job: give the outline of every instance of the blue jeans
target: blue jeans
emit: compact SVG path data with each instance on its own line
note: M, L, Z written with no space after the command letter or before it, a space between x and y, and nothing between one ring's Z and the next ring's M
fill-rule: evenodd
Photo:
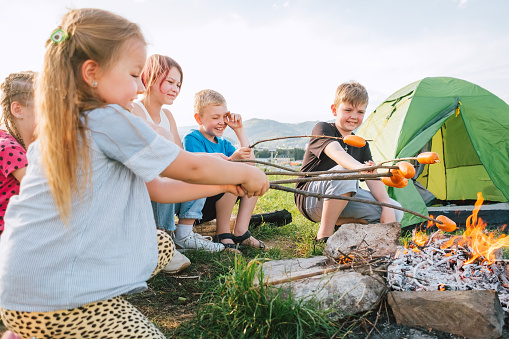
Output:
M202 211L206 198L204 198L195 200L186 202L171 204L165 204L154 202L152 200L152 205L156 226L169 231L173 231L176 229L175 222L175 214L181 219L202 219Z

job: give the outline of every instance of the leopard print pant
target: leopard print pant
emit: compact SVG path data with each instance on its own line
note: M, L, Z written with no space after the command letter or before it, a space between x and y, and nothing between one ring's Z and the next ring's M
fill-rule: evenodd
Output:
M0 308L0 312L4 325L10 330L24 338L76 339L81 338L139 338L148 339L155 338L160 339L165 337L154 324L132 305L120 296L103 301L94 302L74 309L51 312L27 312L11 311ZM170 236L162 231L158 231L158 241L159 255L157 267L152 276L156 274L170 262L174 252L174 245Z

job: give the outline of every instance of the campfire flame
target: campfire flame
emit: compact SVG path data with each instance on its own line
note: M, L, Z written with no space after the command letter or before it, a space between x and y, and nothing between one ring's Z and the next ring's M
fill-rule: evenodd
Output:
M494 252L500 248L509 246L509 237L503 234L497 237L493 232L487 232L486 229L487 224L478 216L479 211L484 201L481 193L479 191L472 215L469 216L466 221L466 231L461 235L457 236L453 236L439 247L442 249L448 249L455 245L469 249L471 256L463 265L468 265L479 259L488 264L492 264L496 260ZM413 231L412 242L420 247L424 246L427 242L429 238L424 231ZM432 227L435 223L428 221L427 229Z
M509 279L507 262L498 260L495 256L495 251L503 247L509 247L509 236L495 234L486 230L487 224L480 218L478 214L484 201L481 193L478 193L474 209L471 216L466 219L466 230L461 234L454 235L449 232L444 232L442 227L428 236L424 231L415 229L411 240L403 246L398 247L398 251L388 268L387 279L389 285L393 290L400 291L495 290L505 312L509 313ZM432 222L427 224L427 228L439 225ZM438 217L436 221L441 221Z

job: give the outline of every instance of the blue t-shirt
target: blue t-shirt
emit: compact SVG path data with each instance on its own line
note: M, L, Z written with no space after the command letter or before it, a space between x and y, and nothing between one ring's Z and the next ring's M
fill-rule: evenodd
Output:
M199 130L193 129L184 137L183 141L183 145L185 150L191 152L218 153L221 153L229 157L236 151L235 147L227 140L222 137L216 137L217 143L214 143L207 139Z
M30 145L27 155L29 165L25 176L21 183L20 194L11 198L5 217L6 228L0 239L0 307L10 310L32 312L44 312L75 308L89 303L108 299L122 294L145 289L147 280L156 268L158 258L157 235L148 193L145 183L157 177L179 154L180 148L159 135L141 119L115 104L87 112L88 139L91 152L91 184L82 194L81 199L75 195L71 203L70 224L64 225L51 195L40 157L41 142L36 141ZM84 182L83 174L78 170L78 185Z

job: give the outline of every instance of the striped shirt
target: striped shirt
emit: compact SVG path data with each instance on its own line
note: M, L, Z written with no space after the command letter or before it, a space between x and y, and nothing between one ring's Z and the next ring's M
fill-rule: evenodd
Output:
M146 289L146 281L156 267L158 255L156 229L147 189L144 183L157 177L178 156L179 148L154 132L142 119L134 116L117 105L111 105L87 112L92 176L91 184L80 198L74 197L72 201L70 225L64 225L55 206L41 165L39 140L29 147L27 172L22 182L19 195L11 199L5 215L6 230L0 240L0 307L10 310L33 312L43 312L74 308L93 302L136 291ZM79 182L84 180L83 174L78 170Z

